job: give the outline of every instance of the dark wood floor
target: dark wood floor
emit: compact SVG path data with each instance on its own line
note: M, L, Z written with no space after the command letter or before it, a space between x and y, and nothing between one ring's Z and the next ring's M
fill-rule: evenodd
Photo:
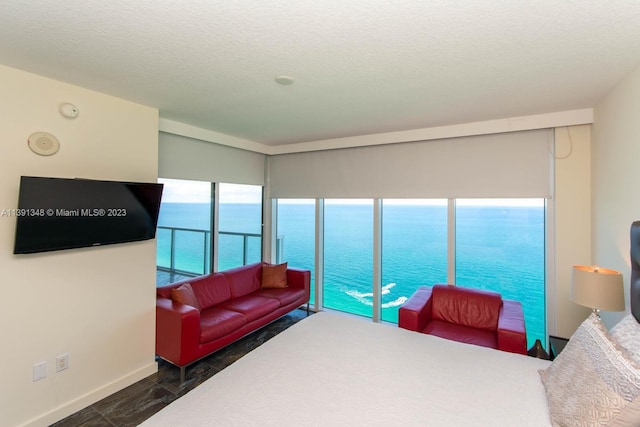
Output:
M306 310L298 309L219 351L187 367L185 383L180 384L178 368L159 359L158 372L94 404L54 424L55 427L114 427L136 426L173 401L182 396L263 343L307 316Z

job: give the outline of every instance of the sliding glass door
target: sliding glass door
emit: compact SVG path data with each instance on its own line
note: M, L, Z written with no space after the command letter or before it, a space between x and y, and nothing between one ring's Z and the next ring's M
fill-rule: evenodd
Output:
M373 200L329 199L325 201L324 220L324 279L323 298L325 307L372 318L373 296L372 289L373 267Z
M211 269L211 226L212 204L212 184L208 182L167 179L158 179L164 186L156 236L157 244L157 284L164 284L179 280L186 277L209 273Z
M261 186L220 183L218 193L219 201L218 254L218 270L220 271L235 267L262 261L262 195L263 191Z
M517 300L522 303L524 312L529 344L538 339L545 343L545 242L544 199L456 199L456 246L456 284L499 292L504 298Z
M315 305L315 276L314 272L315 242L315 199L278 199L277 204L276 263L287 262L289 266L311 270L311 305Z
M430 286L436 283L447 283L447 200L426 200L384 199L382 213L382 277L381 298L382 320L397 323L398 319L398 309L415 291L419 287L425 285Z

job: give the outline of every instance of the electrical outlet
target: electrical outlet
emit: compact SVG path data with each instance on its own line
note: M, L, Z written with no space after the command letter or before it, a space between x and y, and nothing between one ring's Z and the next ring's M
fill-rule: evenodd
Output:
M56 357L56 372L59 372L68 369L69 365L69 355L70 354L66 353Z
M42 361L44 362L40 362L33 365L33 382L39 381L40 380L44 378L46 378L47 372L47 361Z

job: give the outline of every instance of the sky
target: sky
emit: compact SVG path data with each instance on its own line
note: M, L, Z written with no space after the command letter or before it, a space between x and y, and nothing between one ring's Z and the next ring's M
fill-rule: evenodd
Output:
M211 182L164 179L162 178L157 181L165 184L163 191L162 202L167 203L210 203ZM232 184L220 183L220 203L260 203L262 198L262 187L253 185Z
M210 203L211 182L178 180L161 178L158 182L165 183L162 200L165 203ZM220 203L260 203L262 196L262 186L220 183ZM540 207L544 206L544 199L457 199L457 206L535 206ZM384 199L384 204L395 205L447 205L447 199ZM326 199L325 204L371 204L373 199ZM280 203L303 203L307 204L314 203L314 199L281 199Z

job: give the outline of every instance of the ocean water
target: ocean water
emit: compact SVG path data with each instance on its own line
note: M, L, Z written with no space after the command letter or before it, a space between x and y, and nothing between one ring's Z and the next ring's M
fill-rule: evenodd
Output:
M538 338L545 343L544 246L544 209L539 207L505 206L458 206L456 213L456 284L500 292L504 298L519 300L523 305L529 346ZM384 204L382 221L382 319L397 323L398 307L404 303L419 286L447 283L447 211L445 206ZM325 204L324 303L325 307L367 316L372 316L373 298L373 227L372 204ZM314 270L315 231L313 204L279 203L277 230L283 260L292 266ZM174 268L201 273L208 271L208 232L177 232ZM209 204L164 203L161 209L158 226L166 226L210 230ZM220 204L220 232L260 233L261 206L255 204ZM220 249L219 270L243 264L242 237L222 235L219 239ZM158 249L158 265L169 267L170 234L160 228L157 233ZM248 238L248 262L260 261L260 238Z

